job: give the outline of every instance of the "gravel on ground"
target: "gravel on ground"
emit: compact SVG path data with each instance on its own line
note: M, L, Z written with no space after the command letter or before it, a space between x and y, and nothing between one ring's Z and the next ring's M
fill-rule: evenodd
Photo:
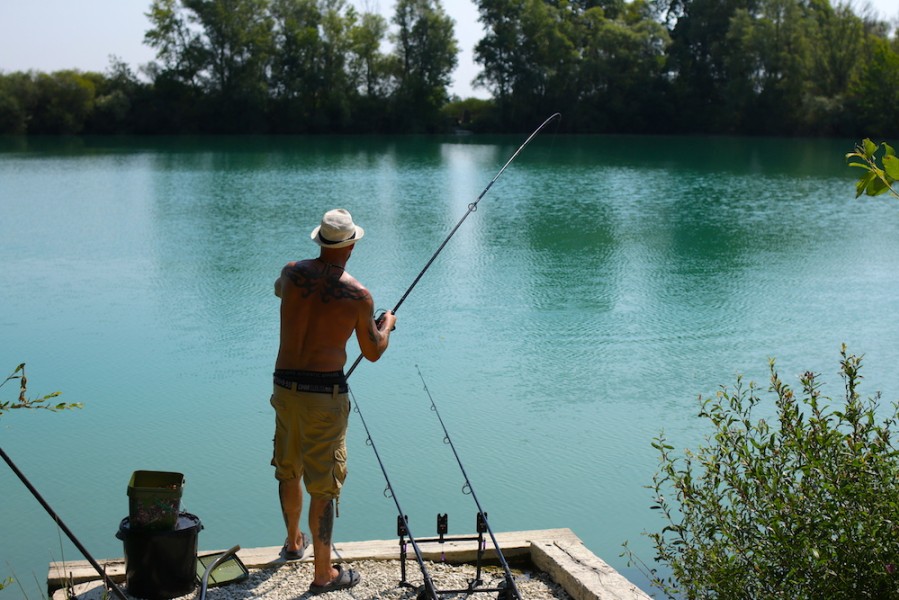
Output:
M308 591L312 578L312 565L307 562L290 562L271 569L251 569L249 576L244 581L207 589L206 600L242 600L246 599L291 600L312 598ZM422 572L417 562L411 561L406 564L406 580L411 587L401 586L401 563L397 560L367 560L344 563L344 568L356 570L362 577L358 585L347 590L335 591L319 596L324 600L404 600L417 598L423 584ZM455 565L426 561L425 566L437 591L463 590L463 592L446 594L440 592L440 598L497 598L499 591L476 591L489 589L496 590L505 583L505 572L499 566L482 566L481 585L473 587L473 593L464 592L477 575L476 566L469 564ZM571 600L569 596L560 585L552 581L545 572L511 568L516 587L523 600ZM184 596L180 600L190 600L199 597L199 587L195 593Z

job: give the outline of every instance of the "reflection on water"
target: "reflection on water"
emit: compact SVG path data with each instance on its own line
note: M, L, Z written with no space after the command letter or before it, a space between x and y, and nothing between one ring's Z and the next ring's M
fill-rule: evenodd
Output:
M542 134L509 168L470 215L401 308L391 350L375 365L365 363L353 374L353 389L416 536L431 536L435 513L450 513L450 533L472 532L476 513L414 368L420 366L494 530L570 527L597 554L640 584L646 583L618 557L625 539L648 560L652 554L640 532L656 527L646 488L657 462L649 442L663 429L678 447L694 446L703 438L695 399L733 381L736 372L761 382L774 355L786 380L807 369L822 372L838 396L838 345L866 355L868 390L895 397L898 207L887 200L852 200L853 184L841 158L851 143L828 141L604 137L560 138ZM370 288L379 307L391 308L522 140L515 138L121 138L0 140L0 262L3 266L0 366L27 362L35 395L61 389L65 400L86 404L77 414L4 414L1 444L96 557L122 555L115 527L127 511L126 488L131 472L141 468L184 472L186 508L203 520L200 548L272 546L283 538L269 459L272 424L268 396L276 344L277 306L271 286L284 262L313 254L309 233L328 207L347 206L367 232L347 268ZM11 473L1 473L0 553L23 580L34 570L42 580L48 560L79 558ZM335 534L342 540L395 537L394 504L383 496L384 480L358 422L351 422L349 477Z

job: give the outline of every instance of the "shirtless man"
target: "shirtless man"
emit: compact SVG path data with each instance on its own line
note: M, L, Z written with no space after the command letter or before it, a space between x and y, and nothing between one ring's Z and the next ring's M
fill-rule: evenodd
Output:
M309 519L314 557L314 576L309 592L315 594L352 587L362 579L358 573L331 564L331 542L335 507L346 473L346 452L345 439L349 410L348 390L343 369L347 360L346 343L354 331L364 358L374 363L388 348L390 331L394 328L395 316L389 312L376 322L373 300L368 290L344 269L357 241L363 237L365 231L353 223L351 215L342 208L327 212L310 236L321 248L319 258L287 263L275 283L275 295L280 298L280 346L275 366L272 404L276 414L273 461L287 536L281 555L287 560L301 559L309 543L299 526L302 504L301 479L310 495Z

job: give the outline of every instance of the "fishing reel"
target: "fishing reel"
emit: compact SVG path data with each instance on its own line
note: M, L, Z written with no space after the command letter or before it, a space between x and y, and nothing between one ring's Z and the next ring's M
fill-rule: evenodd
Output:
M392 312L385 309L378 309L375 318L375 323L379 329L384 319L387 312ZM396 329L395 325L391 328L391 332Z

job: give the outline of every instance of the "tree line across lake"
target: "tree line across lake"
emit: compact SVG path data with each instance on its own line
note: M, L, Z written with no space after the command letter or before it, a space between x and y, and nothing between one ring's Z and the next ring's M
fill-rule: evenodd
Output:
M553 112L562 112L561 131L581 133L633 133L864 136L882 138L899 136L899 39L895 25L880 20L869 10L823 0L475 0L483 33L472 54L480 69L474 83L492 96L487 100L451 97L447 94L459 50L453 22L439 0L396 0L392 19L356 8L347 0L152 0L144 42L156 51L156 60L135 70L113 56L105 73L77 71L0 73L0 134L435 133L459 128L479 132L526 132Z

